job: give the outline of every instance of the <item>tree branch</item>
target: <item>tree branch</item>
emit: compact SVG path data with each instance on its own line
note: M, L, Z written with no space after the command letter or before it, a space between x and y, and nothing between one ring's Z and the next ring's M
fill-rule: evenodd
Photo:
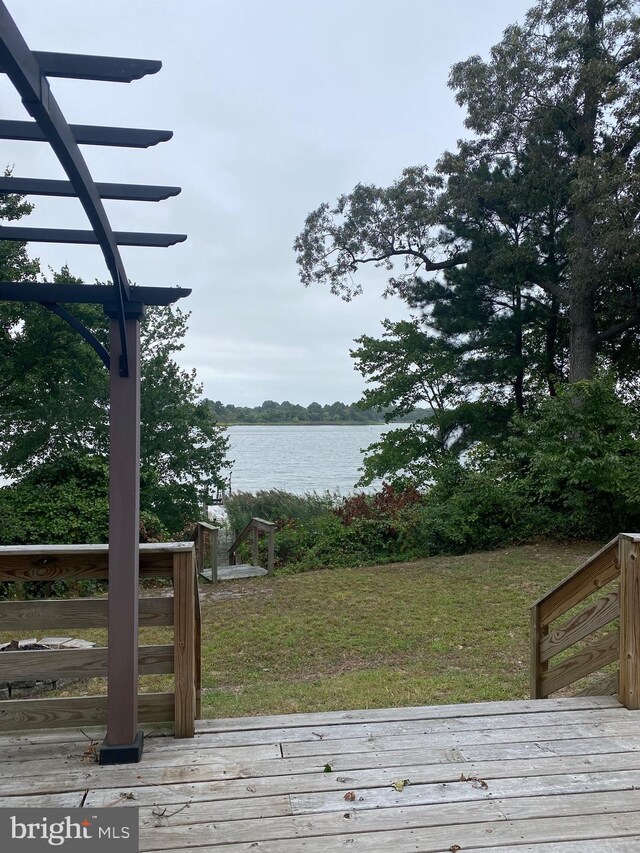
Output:
M427 271L431 272L446 269L450 269L469 261L469 254L466 252L457 252L451 257L443 261L432 261L424 253L414 249L407 248L391 250L379 256L375 256L368 258L354 259L354 265L359 265L372 262L377 263L387 260L392 257L401 256L411 256L420 260Z
M626 160L640 143L640 125L628 136L627 140L621 148L619 152L620 156Z
M600 343L616 337L623 332L636 326L640 325L640 314L627 319L611 326L606 330L597 334L594 339L596 343Z

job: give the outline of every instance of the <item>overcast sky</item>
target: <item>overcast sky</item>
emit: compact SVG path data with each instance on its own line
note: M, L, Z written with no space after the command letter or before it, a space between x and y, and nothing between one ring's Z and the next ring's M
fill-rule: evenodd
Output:
M187 242L167 249L122 248L122 256L131 281L141 285L186 286L194 290L183 306L192 312L186 347L178 358L183 367L195 367L207 397L241 405L256 405L267 399L305 403L355 402L365 387L348 354L354 338L362 334L378 335L381 319L407 316L401 302L381 299L383 279L372 274L364 295L347 305L322 288L306 289L299 282L292 244L308 212L361 182L388 185L409 165L432 164L464 134L463 115L446 83L450 65L475 53L486 54L508 24L523 17L530 0L249 0L4 0L31 49L161 59L164 67L158 74L130 84L51 80L52 89L70 123L173 129L174 139L147 150L82 147L96 181L175 184L183 187L182 195L158 204L105 202L115 230L171 231L189 234ZM98 247L50 246L41 243L30 248L46 268L66 264L87 282L108 279ZM4 163L13 165L15 176L65 177L54 156L43 143L4 143ZM53 227L88 227L78 201L37 199L29 224ZM2 118L26 118L17 96L4 78L0 83Z

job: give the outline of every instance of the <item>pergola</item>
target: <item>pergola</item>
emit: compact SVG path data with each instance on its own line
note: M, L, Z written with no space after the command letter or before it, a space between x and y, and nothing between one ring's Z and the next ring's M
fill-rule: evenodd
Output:
M0 120L0 139L47 142L54 151L69 180L50 180L28 177L0 177L0 193L74 197L81 202L91 227L86 230L0 226L0 240L95 244L101 248L111 281L107 286L22 282L0 282L0 301L36 302L71 325L95 349L110 373L110 473L107 732L100 751L100 764L138 762L143 750L143 732L138 730L138 619L140 448L140 323L147 305L168 305L190 294L190 289L130 286L118 246L165 247L187 239L185 234L113 232L102 200L160 201L181 192L179 187L94 182L78 145L93 145L145 148L172 138L170 131L68 124L50 89L49 77L128 83L160 70L160 61L31 51L5 6L0 0L0 70L10 78L32 120L20 121ZM69 307L76 303L100 304L110 319L110 351L78 320Z

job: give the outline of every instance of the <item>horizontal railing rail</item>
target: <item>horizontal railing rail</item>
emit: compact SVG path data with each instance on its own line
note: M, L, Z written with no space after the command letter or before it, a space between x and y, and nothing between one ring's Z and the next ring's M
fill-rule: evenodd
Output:
M201 673L200 652L200 617L198 589L195 577L194 547L190 542L140 545L140 577L170 577L173 581L173 596L143 597L139 602L139 623L141 627L173 626L173 643L138 646L139 674L174 674L174 692L138 694L140 723L174 721L175 737L194 737L196 717L200 714ZM91 579L108 581L108 545L85 546L46 546L0 547L0 581L7 582ZM25 632L107 627L108 599L82 599L64 600L0 601L0 629L4 632ZM63 678L89 678L106 676L108 648L104 647L3 651L0 655L0 680L44 679L54 681ZM103 725L106 721L106 695L36 699L12 699L0 701L0 731L83 725Z
M619 576L618 554L618 536L532 605L531 612L531 698L543 698L616 661L619 655L619 638L617 630L611 631L575 654L556 663L550 663L553 658L614 622L619 616L619 594L616 589L574 615L562 624L550 626L598 590L604 587Z
M268 538L267 547L267 571L268 575L272 575L274 571L275 555L275 544L274 540L275 528L275 523L259 518L252 518L236 538L229 549L229 561L230 565L236 565L237 559L237 552L241 544L252 534L252 566L259 566L259 539L260 533L266 533Z
M544 698L614 663L618 663L618 673L611 676L606 683L609 692L617 686L620 701L628 707L640 707L640 683L636 672L640 663L640 648L636 648L640 622L640 594L636 573L640 572L640 534L620 534L591 557L570 575L531 606L531 665L530 686L532 698ZM568 614L600 590L604 593L577 612ZM555 658L583 641L585 645L569 657ZM566 621L558 623L567 613Z

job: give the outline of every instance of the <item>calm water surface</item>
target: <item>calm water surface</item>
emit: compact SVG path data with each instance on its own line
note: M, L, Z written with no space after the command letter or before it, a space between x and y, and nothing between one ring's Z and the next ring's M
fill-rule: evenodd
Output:
M299 494L312 491L338 491L343 495L353 492L355 483L359 480L363 456L362 450L375 441L385 432L397 427L388 425L319 426L281 426L239 425L228 428L230 447L229 459L234 460L231 478L231 491L250 491L280 489Z

